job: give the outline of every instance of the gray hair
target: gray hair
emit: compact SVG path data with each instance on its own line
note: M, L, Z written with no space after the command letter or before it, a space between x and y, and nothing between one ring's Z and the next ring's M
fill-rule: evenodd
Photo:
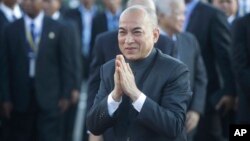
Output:
M162 13L166 15L171 15L174 9L173 10L173 6L174 4L185 3L185 1L183 0L156 0L156 4L157 10L158 13Z
M156 28L154 27L158 27L158 21L156 13L153 9L140 5L133 5L135 6L131 6L126 9L122 12L121 16L126 13L128 12L139 11L144 11L145 15L146 17L147 15L148 20L152 26L152 27Z
M134 5L140 5L151 9L155 11L156 11L156 9L155 0L128 0L127 5L127 7L130 7Z

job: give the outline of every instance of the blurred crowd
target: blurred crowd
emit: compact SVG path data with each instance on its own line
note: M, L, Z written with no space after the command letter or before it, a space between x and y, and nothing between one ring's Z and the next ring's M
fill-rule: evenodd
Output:
M85 114L89 111L93 103L100 84L100 67L120 53L117 39L119 24L119 16L126 7L137 4L146 6L146 0L70 0L66 1L58 0L1 0L0 5L0 141L73 141L73 133L79 101L81 94L87 94ZM229 124L250 124L250 13L250 0L148 0L154 2L153 8L157 14L163 43L162 50L172 50L168 55L180 60L188 66L190 73L190 82L193 92L193 96L186 117L186 124L185 129L188 134L188 141L225 141L229 138ZM91 135L83 121L82 141L112 141L112 132L108 131L104 134L99 136ZM88 89L83 89L83 85Z

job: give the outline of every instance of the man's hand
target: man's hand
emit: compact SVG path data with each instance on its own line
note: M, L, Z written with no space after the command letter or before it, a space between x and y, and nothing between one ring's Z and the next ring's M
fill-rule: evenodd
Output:
M112 92L112 98L116 101L120 101L123 94L122 87L121 88L120 78L118 70L119 68L117 59L116 59L115 63L115 67L114 82L115 83L114 90Z
M187 133L191 132L197 125L199 121L200 117L200 114L196 112L191 110L192 111L188 111L187 113L186 126Z
M90 133L89 136L89 137L88 141L103 141L103 136L102 135L98 136L96 136Z
M141 93L139 89L137 87L135 81L134 75L128 63L126 63L124 57L121 55L117 55L116 60L116 66L118 71L117 71L119 76L120 84L123 92L131 98L133 102L137 100Z
M8 118L8 120L11 116L11 114L13 107L13 106L11 102L3 102L3 111L4 117Z
M80 98L80 92L78 90L74 89L71 94L71 104L75 105L76 104L77 104Z
M226 95L222 97L216 106L216 110L221 110L219 109L223 108L223 112L222 114L224 115L228 113L228 111L232 110L233 109L235 104L235 100L234 97Z
M59 101L58 105L62 113L66 112L66 111L69 107L69 100L65 98L61 98Z

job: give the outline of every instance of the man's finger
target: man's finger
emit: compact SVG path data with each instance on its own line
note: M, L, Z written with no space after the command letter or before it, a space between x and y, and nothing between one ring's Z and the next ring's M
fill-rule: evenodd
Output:
M224 102L223 99L221 99L216 106L216 110L219 110L222 106Z

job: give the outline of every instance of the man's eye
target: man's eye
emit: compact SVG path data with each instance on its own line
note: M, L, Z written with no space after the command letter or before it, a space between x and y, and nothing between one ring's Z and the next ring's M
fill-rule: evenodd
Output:
M123 35L125 34L125 31L119 31L118 34Z
M140 31L135 31L134 34L137 35L141 35L143 33Z

